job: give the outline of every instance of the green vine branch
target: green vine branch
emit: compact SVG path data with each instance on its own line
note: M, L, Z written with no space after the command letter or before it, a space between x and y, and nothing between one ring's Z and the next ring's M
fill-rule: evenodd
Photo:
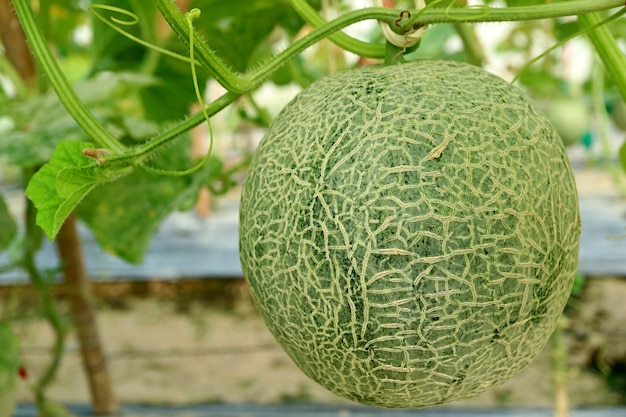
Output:
M384 44L374 44L357 39L342 32L337 32L329 36L329 39L337 45L344 49L352 52L360 56L370 58L384 58L386 53L386 49ZM305 0L289 0L289 2L294 9L305 22L315 28L321 27L327 23L321 15Z
M554 2L540 5L526 6L516 6L499 8L486 6L458 8L436 9L425 10L420 16L410 20L408 24L452 23L457 22L476 23L518 21L537 20L579 15L593 12L602 11L625 6L625 2L621 0L574 0L563 2Z

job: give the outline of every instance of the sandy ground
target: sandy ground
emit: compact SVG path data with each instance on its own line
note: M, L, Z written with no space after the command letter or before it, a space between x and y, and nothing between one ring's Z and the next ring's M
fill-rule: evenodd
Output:
M275 342L252 305L244 286L240 284L237 297L229 304L191 301L181 309L181 301L154 297L125 299L123 308L101 305L99 311L99 326L110 360L109 364L117 397L123 403L177 404L214 402L261 403L311 402L339 404L348 402L330 393L302 374ZM458 406L550 406L554 404L555 390L553 382L552 352L549 345L528 368L507 383L474 399L452 404ZM601 373L576 365L570 367L568 382L569 399L572 406L596 406L616 404L626 399L608 388ZM57 378L48 391L49 397L60 402L89 403L89 393L74 339L70 339L69 349ZM24 346L25 362L32 381L42 371L47 359L45 347L50 346L51 334L47 325L37 319L25 319L14 323ZM33 399L26 383L21 383L19 395L20 401L29 402ZM586 312L585 319L591 327L595 315L604 313ZM583 366L589 355L575 361ZM620 282L622 292L626 289L626 282ZM617 292L609 288L597 291ZM616 327L621 323L616 316Z

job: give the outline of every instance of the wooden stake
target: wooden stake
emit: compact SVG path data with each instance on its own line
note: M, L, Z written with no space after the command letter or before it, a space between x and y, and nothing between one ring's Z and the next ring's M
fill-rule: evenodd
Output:
M56 241L57 250L61 259L65 280L65 291L68 297L71 314L79 342L84 367L89 385L94 412L98 414L112 414L118 410L118 404L113 391L107 364L97 325L95 309L91 301L91 293L80 242L76 227L75 215L72 213L61 228Z

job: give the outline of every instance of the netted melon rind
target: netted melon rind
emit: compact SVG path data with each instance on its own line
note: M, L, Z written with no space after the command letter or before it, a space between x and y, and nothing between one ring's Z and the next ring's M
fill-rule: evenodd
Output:
M577 265L580 224L576 188L565 150L553 126L520 90L483 70L466 64L440 61L425 61L389 67L368 67L329 76L309 87L288 104L270 127L255 154L243 190L240 213L240 253L243 270L253 298L268 327L301 370L335 394L363 403L387 407L422 407L473 396L506 381L526 366L545 345L567 300Z

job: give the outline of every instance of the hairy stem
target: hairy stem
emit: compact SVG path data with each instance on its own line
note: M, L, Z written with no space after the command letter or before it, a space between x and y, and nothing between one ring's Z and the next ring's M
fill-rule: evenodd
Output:
M430 23L459 22L475 23L488 22L519 21L536 20L578 15L621 7L625 5L623 0L573 0L565 2L554 2L538 5L495 8L491 7L476 7L441 9L434 8L426 10L419 16L408 23L412 24L426 24Z
M167 22L174 31L189 48L191 38L193 41L197 55L197 59L202 67L206 70L222 85L230 91L242 93L248 89L249 83L245 78L232 72L224 62L216 54L198 35L195 31L189 32L187 17L181 12L173 1L169 0L153 0L155 4Z
M360 56L370 58L384 58L386 53L386 49L384 44L373 44L356 39L342 32L338 32L329 36L329 39L337 45L344 49L352 52ZM324 19L306 0L289 0L289 2L294 9L304 21L313 27L318 28L327 23Z

